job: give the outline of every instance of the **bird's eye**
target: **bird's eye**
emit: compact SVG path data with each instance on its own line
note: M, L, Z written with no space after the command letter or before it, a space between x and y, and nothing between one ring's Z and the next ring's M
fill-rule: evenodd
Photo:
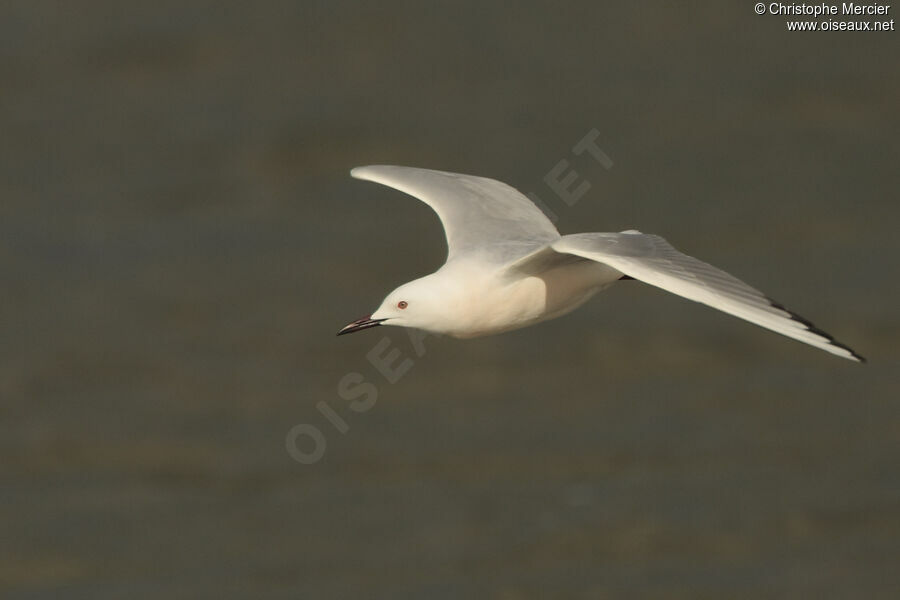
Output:
M399 309L403 309L407 308L408 304L406 301L402 301L398 302L397 306Z

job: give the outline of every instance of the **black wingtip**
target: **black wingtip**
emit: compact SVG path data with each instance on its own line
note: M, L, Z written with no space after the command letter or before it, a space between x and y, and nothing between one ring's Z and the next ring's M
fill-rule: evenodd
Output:
M826 339L829 344L842 349L846 351L857 361L864 364L868 362L867 359L857 353L849 347L835 340L833 336L817 327L813 323L788 309L778 302L769 297L765 297L771 306L784 312L793 320L802 324L808 331Z

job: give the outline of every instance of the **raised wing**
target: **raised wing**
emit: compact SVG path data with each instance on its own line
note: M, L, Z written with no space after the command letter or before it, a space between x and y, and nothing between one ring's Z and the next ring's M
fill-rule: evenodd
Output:
M589 233L564 236L549 246L555 251L578 256L603 263L631 277L746 320L763 327L851 360L864 361L858 354L806 320L793 313L742 281L710 265L678 251L659 236L642 234L636 231L619 233Z
M560 238L559 234L551 222L529 199L513 188L499 181L475 176L400 166L366 166L352 169L351 174L354 178L375 182L401 191L421 200L432 208L441 220L448 243L448 261L472 253L478 253L480 260L498 264L506 264Z

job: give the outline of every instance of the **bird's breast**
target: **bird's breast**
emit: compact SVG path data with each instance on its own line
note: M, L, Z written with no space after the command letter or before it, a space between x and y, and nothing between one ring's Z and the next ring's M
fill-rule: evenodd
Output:
M477 287L474 294L461 301L454 312L458 315L463 315L454 330L449 332L453 336L463 338L483 336L519 328L535 321L544 312L546 305L546 286L539 277L526 277L514 281L501 284L492 283Z
M473 293L461 297L455 315L466 315L457 321L456 327L448 334L462 338L482 336L511 330L563 315L578 307L598 291L618 279L621 273L597 263L585 261L541 273L510 280L491 279L469 288Z

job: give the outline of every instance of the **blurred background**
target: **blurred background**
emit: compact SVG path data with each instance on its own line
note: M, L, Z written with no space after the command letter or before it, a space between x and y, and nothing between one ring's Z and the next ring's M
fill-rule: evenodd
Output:
M755 16L751 2L525 3L313 2L8 2L0 10L0 595L6 598L842 598L896 598L900 583L900 319L897 315L900 59L897 33L788 33L782 16ZM851 363L644 285L618 285L562 319L505 335L467 341L428 337L421 357L404 330L384 328L336 339L338 328L375 308L394 286L435 269L446 255L441 227L428 207L400 193L348 177L350 167L375 163L402 164L490 176L537 195L558 215L562 233L635 229L652 232L754 284L869 358L868 366ZM568 208L543 181L562 159L592 186L580 203ZM338 381L356 372L379 394L371 409L357 413L338 393ZM384 337L411 367L391 384L366 357ZM612 169L571 151L593 129ZM312 465L293 460L285 440L296 425L307 426L293 442L294 455L321 454Z

